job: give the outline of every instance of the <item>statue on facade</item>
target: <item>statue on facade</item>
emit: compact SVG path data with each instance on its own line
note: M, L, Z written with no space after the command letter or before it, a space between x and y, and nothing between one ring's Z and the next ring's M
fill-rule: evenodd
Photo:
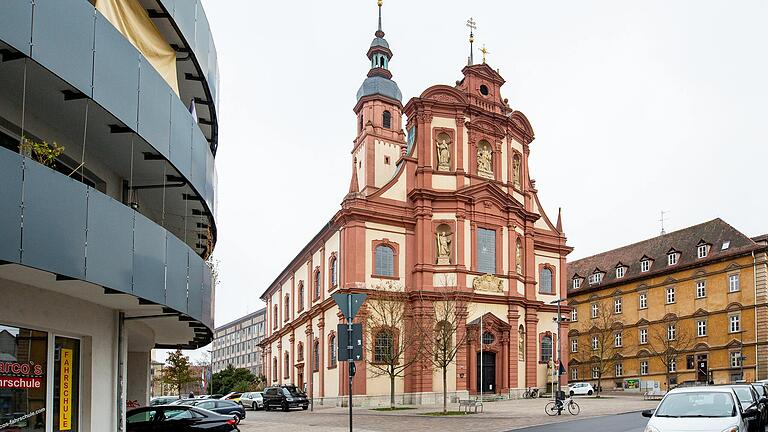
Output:
M479 146L477 152L477 164L478 174L485 177L492 177L493 173L492 168L492 153L490 149L486 146Z
M519 274L523 273L522 272L522 244L519 238L518 238L516 242L515 260L516 264L516 272Z
M525 343L526 345L525 337L525 333L521 326L519 330L518 339L518 360L521 361L525 361Z
M513 158L513 186L519 190L521 186L520 174L521 166L521 160L516 154Z
M437 265L450 265L451 245L450 232L438 231L436 234L437 260Z
M443 135L436 140L438 160L438 171L450 171L450 157L449 140Z

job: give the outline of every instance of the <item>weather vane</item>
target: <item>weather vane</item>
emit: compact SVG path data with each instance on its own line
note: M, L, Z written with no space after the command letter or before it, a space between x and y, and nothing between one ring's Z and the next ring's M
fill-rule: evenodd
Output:
M480 50L483 55L483 64L487 63L486 62L486 57L490 52L485 46L485 44L484 43L482 47Z
M473 31L477 28L476 23L473 19L472 16L466 23L466 27L470 28L470 35L469 39L470 45L470 54L468 63L471 65L473 64L473 46L474 38Z

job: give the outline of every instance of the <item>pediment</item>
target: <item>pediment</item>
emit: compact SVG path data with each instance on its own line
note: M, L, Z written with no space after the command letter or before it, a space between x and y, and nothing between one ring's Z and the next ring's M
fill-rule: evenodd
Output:
M709 315L709 312L701 308L700 308L694 312L693 316L705 316Z
M639 358L652 356L649 350L645 349L640 349L637 353L637 355L635 355Z
M743 305L737 302L733 302L729 304L728 304L726 308L726 311L735 311L743 309Z
M505 131L495 123L480 118L480 119L471 121L466 127L470 130L475 131L483 133L494 136L498 138L503 138L505 135Z
M739 270L740 268L741 267L737 264L735 263L731 263L724 269L727 271Z
M649 325L650 323L647 319L643 318L641 318L637 323L636 325L639 326Z
M435 85L425 90L420 96L421 99L425 99L448 103L461 104L468 104L468 100L466 99L465 95L458 91L454 88L446 85Z
M511 326L506 322L490 312L488 312L482 315L483 324L484 328L486 327L489 329L499 329L503 331L507 331L511 329ZM479 327L480 321L480 317L479 317L467 323L467 327Z
M464 196L471 199L477 205L486 205L491 204L502 210L506 210L510 207L519 208L524 208L524 206L512 196L506 193L496 185L490 182L485 182L467 187L461 189L456 192L457 195Z
M698 343L698 344L694 346L694 351L708 351L710 348L708 344L704 343Z
M732 339L726 346L726 348L738 348L742 346L742 343L736 339Z
M568 336L578 336L580 334L578 329L572 329L568 331Z
M668 313L663 317L662 321L673 321L678 319L677 315L673 313Z
M677 282L677 279L676 279L672 277L668 277L662 282L665 284L672 284Z

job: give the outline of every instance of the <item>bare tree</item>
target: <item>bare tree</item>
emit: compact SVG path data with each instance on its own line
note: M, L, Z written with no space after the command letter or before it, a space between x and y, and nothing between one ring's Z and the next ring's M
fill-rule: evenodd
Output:
M467 312L467 305L470 304L471 297L466 297L466 293L462 293L463 297L457 292L448 287L436 287L434 292L420 294L422 304L432 303L433 313L424 320L416 320L419 330L420 337L425 341L423 348L424 358L431 362L433 366L441 371L443 396L443 413L447 413L447 382L448 368L454 363L461 348L467 343L467 333L464 329ZM429 296L436 295L436 298L426 298Z
M374 291L366 302L367 313L366 320L366 358L374 376L388 376L390 383L390 409L395 409L395 384L398 377L402 378L410 366L420 361L422 344L418 332L414 331L412 321L406 319L407 313L407 297L399 282L388 281L374 287Z
M677 368L677 359L679 355L690 350L695 340L692 334L688 329L681 325L680 321L674 316L667 316L661 322L651 325L650 336L650 340L648 346L652 356L658 358L664 367L667 386L669 390L673 364Z
M579 360L589 365L591 370L597 372L597 385L595 389L595 397L600 397L602 379L604 375L608 374L615 363L615 358L621 349L615 345L616 333L621 331L620 319L615 313L613 306L610 302L604 301L592 303L591 308L593 315L591 322L591 326L587 331L588 341L590 345L590 349L585 351Z

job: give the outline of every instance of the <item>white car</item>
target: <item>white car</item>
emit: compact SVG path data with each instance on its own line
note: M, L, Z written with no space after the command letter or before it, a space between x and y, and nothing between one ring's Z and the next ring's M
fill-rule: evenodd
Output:
M568 392L570 396L579 395L590 395L594 394L594 389L591 384L583 382L579 382L577 383L573 383L569 384L568 388Z
M656 409L643 411L642 416L651 417L644 431L649 432L693 431L702 432L748 432L750 421L754 421L759 414L757 410L753 408L744 409L733 390L728 387L688 387L674 389L667 393Z
M242 406L247 408L251 408L255 411L264 408L264 402L263 397L261 392L247 392L242 394L240 398L240 402Z

